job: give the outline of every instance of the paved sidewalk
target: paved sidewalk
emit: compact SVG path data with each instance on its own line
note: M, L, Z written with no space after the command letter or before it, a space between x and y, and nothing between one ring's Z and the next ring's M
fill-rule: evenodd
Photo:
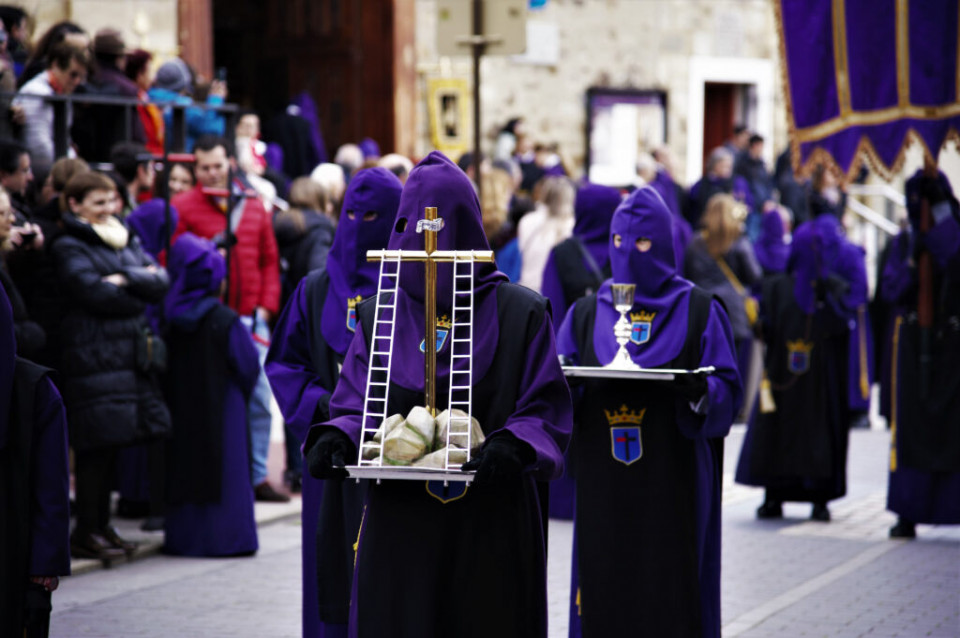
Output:
M753 512L762 499L762 491L733 484L731 480L743 433L738 429L727 439L724 494L722 608L724 637L754 638L809 636L819 637L912 638L957 638L960 634L960 527L919 526L916 541L889 541L885 535L895 516L885 511L887 432L859 430L852 432L848 496L831 504L833 522L826 524L809 521L809 506L787 505L783 521L757 521ZM65 579L55 597L51 633L55 637L171 636L296 637L300 635L299 559L300 529L296 515L260 527L261 549L255 557L240 559L190 559L161 556ZM549 587L550 638L566 637L572 528L569 522L553 521L550 528Z

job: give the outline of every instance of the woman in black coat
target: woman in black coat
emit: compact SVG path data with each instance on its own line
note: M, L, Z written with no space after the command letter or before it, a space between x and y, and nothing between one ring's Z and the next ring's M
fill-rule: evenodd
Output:
M71 537L71 553L77 557L108 559L133 551L137 545L121 539L109 522L111 480L118 450L124 446L168 433L170 429L170 416L159 389L155 342L147 342L145 305L161 301L168 287L168 275L143 252L136 237L113 215L115 208L114 184L102 174L90 172L71 177L62 194L64 231L51 248L61 286L67 297L62 326L63 352L60 370L67 409L71 444L75 452L77 525Z

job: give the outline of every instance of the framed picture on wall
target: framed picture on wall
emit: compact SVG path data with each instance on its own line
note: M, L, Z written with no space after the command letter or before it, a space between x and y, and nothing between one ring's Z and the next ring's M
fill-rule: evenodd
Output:
M471 132L468 119L469 93L467 80L463 78L433 78L428 80L428 103L430 134L433 146L454 159L467 150Z
M635 183L637 160L641 152L650 152L667 142L666 112L667 98L665 91L653 90L617 89L594 87L587 90L586 173L590 182L617 187L625 187Z

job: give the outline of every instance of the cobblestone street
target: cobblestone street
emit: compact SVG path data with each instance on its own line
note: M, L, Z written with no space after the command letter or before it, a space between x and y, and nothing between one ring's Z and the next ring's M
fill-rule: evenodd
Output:
M919 526L917 541L888 541L887 530L896 518L885 510L887 432L852 431L848 496L831 504L833 521L828 524L809 521L809 506L787 505L783 521L756 521L754 511L762 498L762 491L731 484L743 430L739 428L727 438L725 471L723 541L723 636L751 638L782 636L946 638L960 637L960 529ZM248 637L300 636L299 567L300 528L298 518L288 516L260 527L261 549L254 558L219 560L186 559L157 556L65 579L55 596L51 635L66 638L106 636L215 636ZM571 524L554 521L551 526L549 567L550 637L566 637L569 589Z

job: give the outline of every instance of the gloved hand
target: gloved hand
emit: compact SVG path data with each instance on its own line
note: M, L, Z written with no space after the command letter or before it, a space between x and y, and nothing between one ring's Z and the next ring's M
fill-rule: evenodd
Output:
M535 454L530 446L510 434L504 433L489 439L472 459L460 468L465 471L477 471L473 481L474 486L498 486L510 484L518 481L525 467L535 461Z
M850 291L850 283L845 279L837 274L831 273L825 279L825 287L828 294L838 300L842 300Z
M328 393L324 393L319 399L313 417L313 423L324 423L330 419L329 406L331 395Z
M322 433L313 445L307 452L306 459L311 476L318 479L341 479L349 476L344 468L348 460L356 456L356 449L347 436L338 430L331 429Z
M694 372L696 373L683 374L677 375L673 381L672 387L675 393L682 399L688 402L695 403L708 393L707 374L703 372Z

